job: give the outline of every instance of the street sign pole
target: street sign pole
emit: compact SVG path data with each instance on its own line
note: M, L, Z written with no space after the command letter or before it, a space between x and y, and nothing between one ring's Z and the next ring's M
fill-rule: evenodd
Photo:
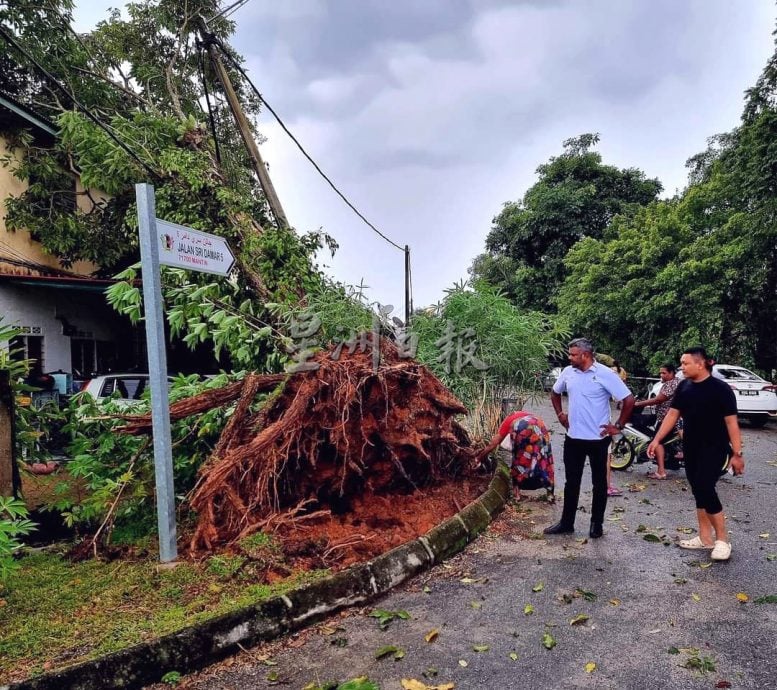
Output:
M177 559L175 507L166 353L166 343L164 329L158 240L156 236L155 197L153 185L142 183L136 185L136 194L138 217L145 318L152 411L152 418L160 560L163 564Z

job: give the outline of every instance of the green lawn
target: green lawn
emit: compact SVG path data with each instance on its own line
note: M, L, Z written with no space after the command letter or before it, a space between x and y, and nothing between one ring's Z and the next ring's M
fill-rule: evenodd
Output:
M253 604L325 575L326 571L295 574L272 585L256 584L259 578L251 562L245 563L243 557L215 556L200 562L182 562L173 569L158 569L155 560L88 561L74 564L56 554L36 553L20 559L20 567L0 591L0 683L18 680L95 657L170 633L203 620Z

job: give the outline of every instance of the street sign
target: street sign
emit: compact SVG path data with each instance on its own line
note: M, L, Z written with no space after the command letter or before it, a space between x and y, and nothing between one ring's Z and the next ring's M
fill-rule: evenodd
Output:
M177 560L177 539L167 369L160 264L223 276L228 275L234 263L234 256L223 238L155 218L155 191L151 184L136 184L136 194L143 289L151 401L158 531L159 535L160 559L164 564Z
M162 220L156 218L156 232L158 248L159 264L223 276L228 276L234 263L234 257L227 243L223 238Z

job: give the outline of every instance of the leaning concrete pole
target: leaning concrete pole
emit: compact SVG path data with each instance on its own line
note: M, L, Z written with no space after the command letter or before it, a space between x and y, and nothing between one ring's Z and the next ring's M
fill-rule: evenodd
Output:
M200 30L214 69L218 77L242 138L248 151L261 186L278 226L289 226L288 221L261 155L252 134L249 124L220 55L216 42L210 32L204 19L200 18Z

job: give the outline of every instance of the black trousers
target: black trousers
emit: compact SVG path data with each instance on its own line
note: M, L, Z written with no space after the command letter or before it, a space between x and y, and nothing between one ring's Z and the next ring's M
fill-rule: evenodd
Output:
M714 515L722 512L723 508L716 491L716 484L721 475L721 470L728 454L728 448L723 447L715 448L693 448L686 445L684 449L685 467L686 475L696 502L696 509L705 510L707 514Z
M591 513L591 523L603 524L607 500L607 484L606 473L608 457L608 450L611 440L609 436L599 440L588 440L574 439L566 435L563 452L563 460L565 468L565 482L564 497L561 522L569 527L574 525L578 505L581 482L586 458L588 458L591 468L593 488L593 495Z

